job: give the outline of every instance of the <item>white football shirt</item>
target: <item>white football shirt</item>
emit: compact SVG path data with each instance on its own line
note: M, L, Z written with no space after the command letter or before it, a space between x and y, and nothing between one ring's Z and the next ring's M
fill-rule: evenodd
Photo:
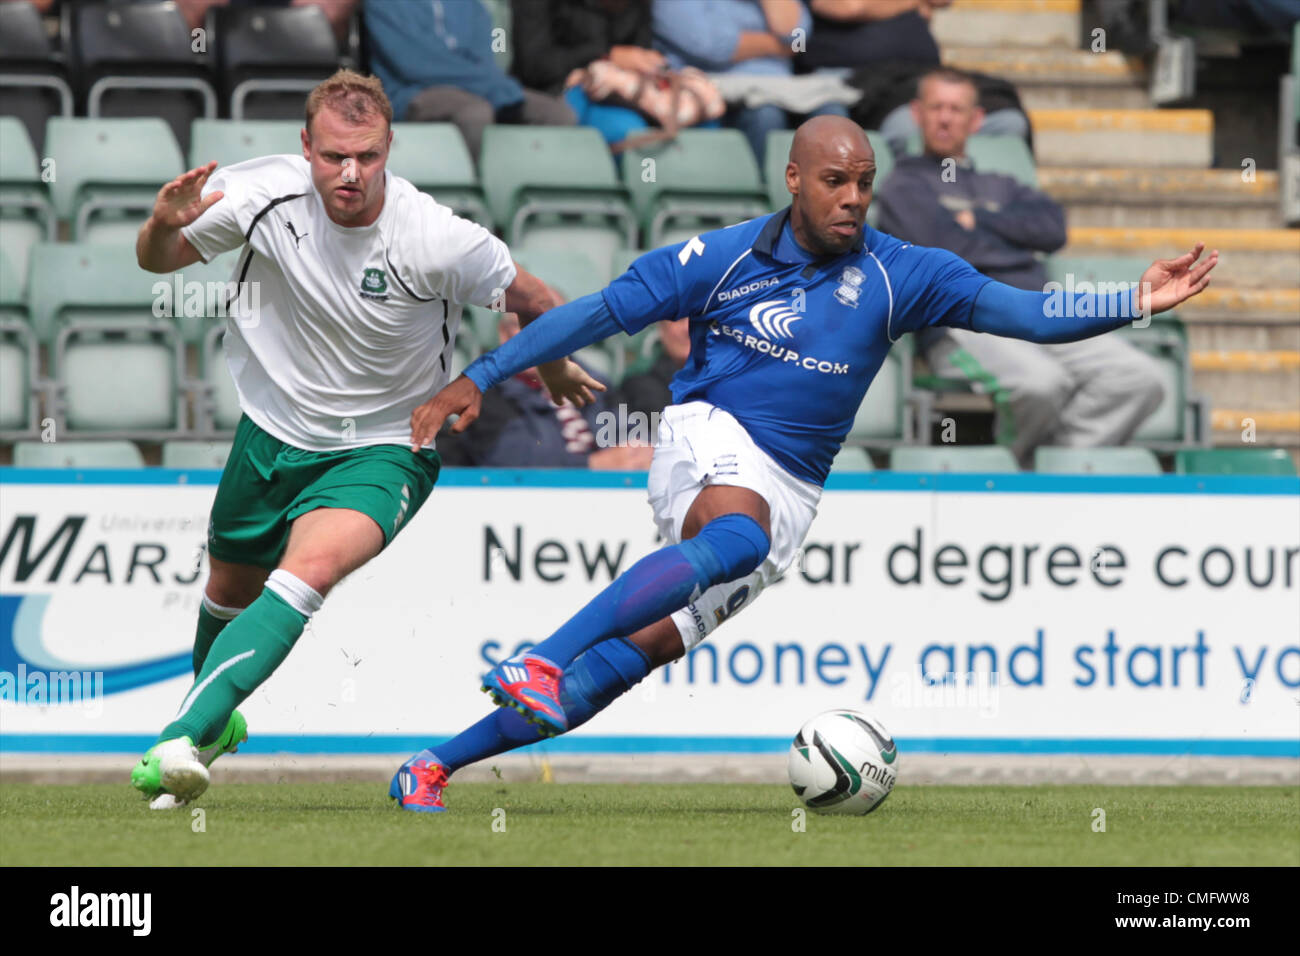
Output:
M447 384L463 304L489 306L514 280L516 271L507 246L478 224L460 218L403 179L385 171L385 198L380 216L369 227L347 228L332 222L311 180L309 163L301 156L278 154L218 169L206 182L203 195L220 189L225 196L181 232L206 262L227 251L243 247L232 279L251 285L242 301L258 306L246 317L232 307L226 321L225 351L243 412L258 426L280 440L304 450L331 451L348 446L404 443L409 440L411 412Z

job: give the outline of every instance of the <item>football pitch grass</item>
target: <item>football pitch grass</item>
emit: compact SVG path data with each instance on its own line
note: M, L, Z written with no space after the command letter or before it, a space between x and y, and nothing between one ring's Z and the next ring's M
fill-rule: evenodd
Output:
M866 818L807 815L800 833L794 797L786 786L754 784L613 784L469 783L450 787L448 814L399 812L378 783L218 784L192 808L152 812L128 785L0 785L0 865L292 865L871 865L1300 865L1300 788L1292 786L902 786ZM1097 831L1097 809L1104 810L1105 832Z

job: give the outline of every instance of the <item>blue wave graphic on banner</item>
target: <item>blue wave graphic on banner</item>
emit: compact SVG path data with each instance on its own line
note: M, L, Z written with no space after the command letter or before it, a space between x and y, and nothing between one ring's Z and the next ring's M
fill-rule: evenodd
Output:
M43 620L51 595L0 595L0 670L12 675L57 672L92 672L103 675L102 694L107 695L121 693L183 675L192 674L192 653L186 652L132 664L104 667L62 660L47 649L43 642ZM24 688L19 681L17 700L22 703Z

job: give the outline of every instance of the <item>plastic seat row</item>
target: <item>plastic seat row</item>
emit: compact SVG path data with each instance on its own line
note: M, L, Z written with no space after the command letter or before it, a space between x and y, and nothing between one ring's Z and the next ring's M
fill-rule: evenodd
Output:
M1041 447L1035 450L1034 472L1040 474L1083 475L1158 475L1163 472L1154 453L1144 447L1118 447L1078 448ZM1015 459L1007 449L999 446L963 446L898 447L889 452L889 470L910 472L1011 473L1019 471ZM1175 473L1182 475L1228 475L1297 476L1296 465L1290 454L1282 449L1197 448L1180 450L1174 455ZM871 457L861 447L845 446L833 462L832 473L875 471Z

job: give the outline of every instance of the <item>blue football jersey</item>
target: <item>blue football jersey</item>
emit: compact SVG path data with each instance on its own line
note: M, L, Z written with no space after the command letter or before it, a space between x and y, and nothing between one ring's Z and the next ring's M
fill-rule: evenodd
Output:
M631 334L659 320L691 318L691 355L671 384L674 403L704 399L739 419L756 443L793 476L822 486L863 400L892 343L905 333L936 325L969 328L976 295L990 279L950 252L912 245L866 226L857 245L840 257L814 260L791 252L788 209L646 253L604 290L605 301L620 325Z

